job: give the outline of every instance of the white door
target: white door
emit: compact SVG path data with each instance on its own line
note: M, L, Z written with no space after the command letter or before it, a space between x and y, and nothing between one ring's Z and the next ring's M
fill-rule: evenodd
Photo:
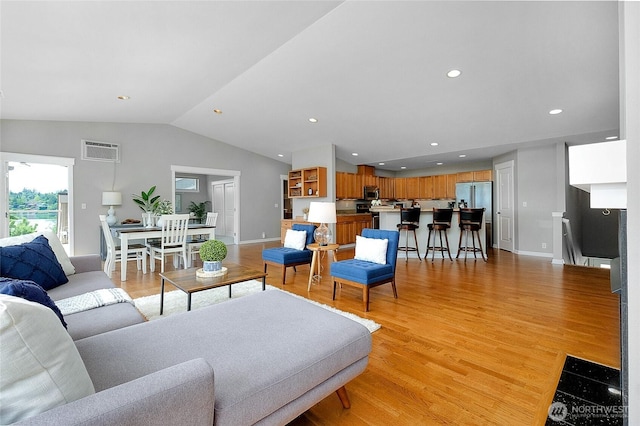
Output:
M233 237L235 236L235 228L234 224L235 216L235 186L233 181L228 181L224 182L216 182L212 183L213 199L213 203L212 210L218 214L218 220L216 226L216 235L222 236Z
M497 233L498 249L514 252L514 187L513 172L514 164L512 160L507 162L495 165L496 175L496 180L497 200L496 205Z

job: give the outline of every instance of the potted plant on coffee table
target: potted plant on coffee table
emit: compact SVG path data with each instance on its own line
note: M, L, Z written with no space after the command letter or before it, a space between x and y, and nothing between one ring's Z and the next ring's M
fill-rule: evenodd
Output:
M200 257L203 262L203 272L210 272L222 270L222 260L226 259L227 251L227 247L222 241L211 239L202 244L199 250Z

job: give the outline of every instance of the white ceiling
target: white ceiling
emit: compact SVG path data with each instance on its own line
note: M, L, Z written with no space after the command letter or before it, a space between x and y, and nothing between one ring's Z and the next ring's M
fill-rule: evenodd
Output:
M597 142L618 133L618 4L614 1L523 2L449 1L114 1L37 1L0 1L2 119L166 123L288 163L292 152L313 146L335 144L337 157L352 164L369 164L390 170L435 168L435 162L479 161L527 145L564 141L572 143ZM458 79L447 78L446 72L455 67L463 72ZM563 114L548 115L553 108L563 108ZM130 101L116 100L117 95L130 95Z

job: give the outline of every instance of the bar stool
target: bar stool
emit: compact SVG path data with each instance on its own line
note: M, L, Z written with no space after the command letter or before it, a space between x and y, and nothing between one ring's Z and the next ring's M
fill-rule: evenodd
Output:
M416 231L419 227L420 213L420 207L415 208L401 208L401 222L397 226L398 232L404 231L406 232L405 239L405 246L398 247L398 250L404 250L405 252L406 261L408 261L408 251L415 251L419 259L422 260L419 253ZM408 238L409 232L413 232L414 235L415 247L408 247Z
M440 251L444 261L444 252L446 251L451 261L453 260L450 251L447 233L447 230L450 229L453 212L453 209L449 208L444 209L440 208L433 208L433 216L432 223L428 224L429 232L427 242L427 249L424 256L426 260L428 253L431 248L432 252L432 261L434 260L435 252ZM436 247L436 237L439 236L440 241L440 245ZM442 235L444 233L446 246L443 246ZM433 245L431 242L431 237L433 231Z
M465 252L465 263L467 256L467 252L472 251L474 255L474 258L477 258L476 253L480 252L483 259L486 263L487 260L484 254L481 242L479 231L481 231L484 212L485 208L471 208L469 209L460 209L459 218L460 235L458 251L456 257L457 259L463 249ZM468 235L471 231L472 243L472 249L468 245ZM463 247L462 245L463 232L465 236L465 244ZM479 249L475 243L475 238L477 238Z

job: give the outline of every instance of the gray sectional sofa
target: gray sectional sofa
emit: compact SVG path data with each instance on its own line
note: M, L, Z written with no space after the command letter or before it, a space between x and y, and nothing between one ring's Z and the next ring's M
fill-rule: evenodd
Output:
M65 316L69 331L95 389L95 393L20 421L22 425L79 424L104 425L247 425L254 424L277 425L286 424L335 391L345 407L350 406L344 385L365 370L371 348L371 333L358 323L281 291L265 291L216 305L147 322L130 303L121 303ZM68 283L49 291L51 299L58 300L113 284L100 269L100 259L96 256L71 257L76 272Z

